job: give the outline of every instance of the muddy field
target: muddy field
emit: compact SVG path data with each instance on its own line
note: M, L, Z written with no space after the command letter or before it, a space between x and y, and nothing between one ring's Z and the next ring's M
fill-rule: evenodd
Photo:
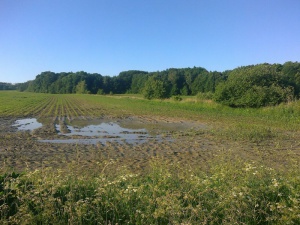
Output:
M295 136L279 140L270 140L259 143L250 141L237 141L222 139L212 134L210 125L193 121L187 121L158 117L143 117L134 117L114 118L108 117L94 118L74 118L70 121L66 118L41 118L36 121L31 120L22 126L17 122L27 118L0 118L0 162L2 167L13 168L19 171L44 167L63 167L70 162L75 162L88 167L94 163L112 159L133 169L143 169L147 166L150 159L157 157L172 161L177 161L189 166L198 165L205 167L206 163L216 154L223 151L228 151L235 153L239 156L261 160L270 164L285 165L285 155L291 152L298 154L300 149L299 139ZM39 122L40 128L31 129L30 124L35 126ZM279 157L273 158L274 152Z

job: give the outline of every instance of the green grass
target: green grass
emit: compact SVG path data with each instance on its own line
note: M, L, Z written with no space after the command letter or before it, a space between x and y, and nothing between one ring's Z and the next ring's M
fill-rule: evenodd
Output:
M91 105L97 105L109 114L117 117L130 116L134 115L137 116L160 117L174 118L180 120L190 120L197 121L208 124L212 128L209 132L213 135L217 136L223 139L240 140L248 140L258 142L278 138L284 139L289 132L300 131L300 102L294 102L289 104L259 109L235 109L212 102L202 101L201 102L189 101L176 102L167 100L163 101L156 100L152 101L142 99L138 99L126 96L84 96L82 95L77 98Z
M19 175L7 173L0 178L0 194L1 216L0 223L5 224L299 224L300 190L299 161L291 161L295 157L290 154L289 170L273 169L256 162L242 160L228 151L216 155L209 163L209 169L193 168L159 159L153 159L150 168L142 174L129 172L126 168L118 166L118 161L108 161L95 164L92 170L87 171L76 164L70 164L68 169L46 169L31 171Z
M174 117L186 119L200 119L212 121L219 120L223 122L236 120L241 121L249 118L253 119L257 123L263 120L267 123L272 124L288 123L292 124L299 121L300 113L300 101L278 106L259 109L237 109L224 106L213 102L205 101L197 102L195 98L191 97L188 98L184 97L185 101L179 102L166 100L162 101L156 100L151 101L143 99L138 95L114 95L110 96L92 95L56 95L35 93L8 91L0 91L0 97L1 104L0 107L0 116L17 116L36 115L43 116L43 108L37 108L40 106L47 103L61 107L60 103L67 107L66 102L80 111L81 110L80 115L93 116L92 111L101 109L108 110L116 116L129 115L152 115ZM52 112L51 116L58 116L60 112ZM190 101L187 99L195 99L195 101ZM84 108L77 104L83 104ZM64 114L70 114L70 112L64 112Z
M36 117L40 118L53 117L59 117L74 118L79 116L92 117L110 116L115 117L137 116L160 117L167 117L182 120L186 119L205 123L212 126L211 134L224 138L233 139L241 139L259 141L281 136L284 137L289 132L294 132L300 130L300 101L284 104L277 106L258 109L244 109L232 108L208 101L197 101L194 97L186 98L180 102L169 100L160 101L156 100L151 101L143 99L138 95L114 95L110 96L92 95L57 95L33 93L24 93L12 91L0 91L0 117Z

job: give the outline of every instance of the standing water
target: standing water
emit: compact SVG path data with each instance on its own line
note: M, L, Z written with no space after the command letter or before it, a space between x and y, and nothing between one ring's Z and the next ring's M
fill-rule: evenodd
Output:
M40 140L40 142L56 143L73 144L71 143L90 144L95 144L100 143L105 144L108 142L128 143L133 144L138 144L145 143L147 140L152 139L160 140L163 138L159 135L151 136L146 129L137 129L123 128L118 124L113 122L105 123L104 122L97 125L89 125L82 127L76 127L69 125L66 126L68 132L62 131L60 125L58 124L55 125L58 134L64 136L68 137L73 139L64 139L44 140Z
M17 120L16 119L15 124L11 125L14 126L18 128L18 130L23 131L27 130L32 131L35 129L42 127L42 124L37 121L37 119L33 118L26 118L28 119L23 119Z

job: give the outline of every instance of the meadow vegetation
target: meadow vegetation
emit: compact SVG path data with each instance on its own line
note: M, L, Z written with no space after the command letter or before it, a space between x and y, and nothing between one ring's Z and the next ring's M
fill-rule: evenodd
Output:
M93 157L86 162L80 159L86 152L77 155L75 159L60 166L43 165L35 168L28 167L17 171L6 163L0 164L0 223L5 224L300 224L300 218L300 144L299 140L300 112L300 102L296 101L262 108L231 108L212 101L205 96L183 96L180 100L172 98L165 100L147 100L138 95L76 95L44 94L10 91L0 91L0 120L10 120L18 118L35 117L51 130L55 121L66 123L76 118L88 119L101 117L122 118L134 116L147 119L189 121L204 123L207 128L202 130L191 129L183 132L172 132L175 142L167 143L156 143L150 142L139 147L131 145L106 146L94 147L98 155L103 150L116 149L126 155L135 151L140 153L145 149L146 153L155 152L146 159L147 165L140 169L134 169L121 158L111 157ZM37 134L5 132L1 130L0 157L5 151L20 148L19 155L11 155L16 158L23 153ZM209 151L215 143L223 147ZM50 144L40 145L36 147L50 148ZM158 153L166 149L170 151L164 155ZM54 155L61 147L55 145ZM83 146L70 146L79 150Z
M300 204L299 197L300 189L299 162L294 161L292 155L288 156L291 161L288 168L284 170L266 167L261 163L242 160L228 151L215 156L209 163L209 168L196 167L191 168L175 162L167 162L158 158L151 160L151 166L143 173L134 173L118 166L116 161L106 161L93 165L93 170L86 171L81 169L78 164L70 164L68 169L63 170L50 168L25 172L21 174L6 173L1 176L1 220L3 224L300 224L299 211Z

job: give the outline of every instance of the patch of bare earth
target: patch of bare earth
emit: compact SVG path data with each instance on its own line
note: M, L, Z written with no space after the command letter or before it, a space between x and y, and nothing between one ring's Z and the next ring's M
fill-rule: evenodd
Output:
M138 129L145 128L151 133L160 134L162 138L159 140L149 138L145 143L135 144L109 142L105 145L100 143L95 145L79 144L66 144L44 143L38 142L38 140L47 138L48 139L63 138L56 133L55 124L59 121L65 124L66 120L59 120L56 118L51 118L43 119L43 127L31 132L17 131L17 129L11 125L15 119L0 119L0 167L13 168L19 171L44 167L53 167L57 168L66 166L70 162L74 162L87 167L97 162L111 159L115 160L121 165L125 165L134 170L138 170L146 168L150 160L157 157L174 162L178 162L192 166L196 165L205 168L213 157L221 152L228 151L240 157L256 160L258 159L268 163L272 166L285 164L285 155L292 151L299 156L300 148L300 143L296 139L290 138L289 140L267 141L263 143L256 143L244 141L239 141L221 140L213 135L209 131L209 126L200 123L196 121L186 121L167 118L131 117L125 118L105 118L95 119L98 121L114 121L125 127ZM91 122L92 118L85 118L83 121ZM273 156L275 152L280 157L274 158Z

